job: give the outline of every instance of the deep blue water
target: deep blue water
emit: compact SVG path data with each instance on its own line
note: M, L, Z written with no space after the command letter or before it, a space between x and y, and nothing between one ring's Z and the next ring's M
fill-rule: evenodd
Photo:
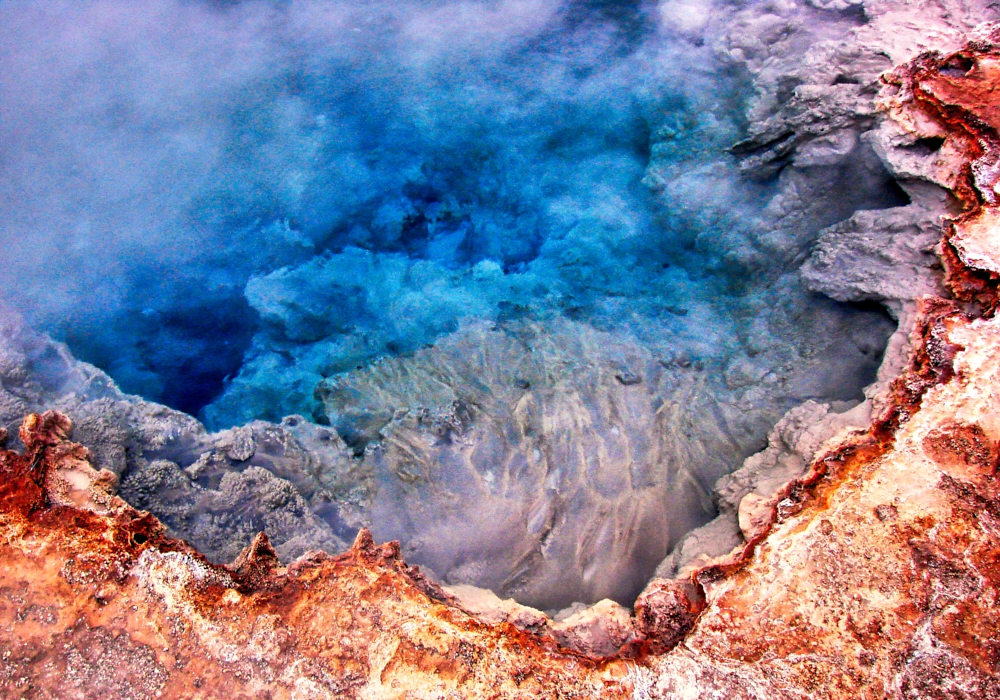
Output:
M737 330L752 327L757 313L804 291L774 282L789 267L752 247L755 223L775 184L743 182L723 149L741 138L748 82L739 69L717 63L709 42L673 33L650 2L503 0L475 2L214 2L154 0L140 12L120 0L77 2L7 2L0 6L0 129L0 224L5 297L41 328L66 341L77 355L107 370L124 389L202 417L214 427L317 410L312 391L319 381L384 356L411 353L474 319L569 317L599 327L674 336L680 344L721 365L735 350ZM895 203L882 174L860 179L845 173L843 212Z

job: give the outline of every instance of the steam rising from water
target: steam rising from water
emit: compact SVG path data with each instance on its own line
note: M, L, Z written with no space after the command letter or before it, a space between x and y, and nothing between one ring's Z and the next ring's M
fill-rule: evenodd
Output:
M583 575L587 596L629 598L686 528L710 516L711 505L691 502L664 516L662 504L704 495L712 480L756 448L779 413L805 398L850 400L872 376L891 325L879 312L836 305L804 292L794 273L808 249L809 235L779 255L762 243L761 214L776 185L741 180L723 150L742 136L746 77L712 52L707 5L681 0L662 3L585 0L283 0L234 2L182 0L55 2L0 3L0 263L4 271L3 297L83 358L107 370L124 389L200 416L213 428L298 413L333 424L361 459L370 443L386 438L384 503L385 536L424 542L423 558L460 580L529 592L538 605L570 603ZM420 417L380 434L401 406L428 406L446 431L430 452L436 465L449 465L461 430L479 440L475 462L533 461L529 490L485 505L463 491L469 513L443 514L431 491L424 516L402 513L415 496L395 481L399 459L425 427ZM617 522L592 538L599 553L578 551L576 529L550 535L567 517L557 476L577 485L577 509L614 500L580 476L584 466L545 456L549 417L505 416L530 388L566 428L554 456L583 453L579 414L607 412L607 448L586 470L633 469L630 483L615 491ZM829 175L839 206L807 224L817 230L860 208L895 205L885 173L860 151L854 165ZM482 552L528 527L527 554L512 564ZM531 570L551 542L586 560L579 572L555 559ZM497 535L485 520L457 536L456 523L494 512L518 521ZM644 391L622 398L600 383L611 377L617 392L642 380L614 354L646 367ZM662 408L681 389L691 394L680 419L665 427ZM476 368L470 358L489 344L510 366ZM616 425L618 404L635 406L633 426ZM508 427L532 423L537 449ZM707 379L677 378L679 369L705 371ZM523 365L537 385L511 373ZM442 366L463 368L441 379Z
M280 2L211 3L156 0L138 12L128 2L6 3L0 10L4 147L1 193L7 295L42 327L69 341L76 353L108 369L124 388L195 413L221 390L223 377L237 373L254 334L264 328L252 358L287 340L293 347L333 336L345 349L313 371L334 372L377 354L412 350L469 317L496 316L505 303L579 312L612 297L671 296L661 271L681 257L679 233L653 225L649 188L641 183L650 153L652 131L710 123L720 144L734 130L724 122L735 111L719 101L719 85L689 67L711 63L692 46L664 40L649 9L640 3L569 3L558 0L509 0L502 2ZM219 425L259 414L257 405L242 411L225 406L208 414ZM304 410L302 398L291 398L280 408Z

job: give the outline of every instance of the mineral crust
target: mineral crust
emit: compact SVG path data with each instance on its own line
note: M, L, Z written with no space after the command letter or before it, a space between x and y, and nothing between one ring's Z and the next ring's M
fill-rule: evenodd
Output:
M185 542L170 538L159 521L116 497L114 474L92 468L86 449L72 442L70 421L56 412L28 415L20 431L25 450L0 452L0 697L19 698L735 698L767 700L790 698L1000 698L1000 484L1000 318L996 317L1000 249L1000 32L985 28L963 49L948 55L928 53L886 75L878 102L898 134L936 153L927 177L953 193L962 211L945 226L939 249L948 292L919 299L909 366L892 384L867 430L847 434L811 464L806 474L769 495L749 494L739 506L744 544L679 579L654 579L639 598L632 618L606 603L556 622L513 605L501 616L478 612L404 562L395 543L377 545L365 530L343 556L308 553L285 568L263 533L228 567L213 565ZM238 458L252 448L236 441L231 447Z

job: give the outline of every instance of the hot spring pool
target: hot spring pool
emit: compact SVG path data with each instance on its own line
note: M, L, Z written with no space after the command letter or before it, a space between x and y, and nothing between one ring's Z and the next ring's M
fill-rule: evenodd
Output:
M360 476L353 502L378 539L401 539L408 561L428 566L447 582L477 584L547 610L608 597L628 603L683 534L712 518L711 485L761 446L782 413L808 399L849 407L873 379L894 323L879 306L839 304L807 290L797 274L820 230L861 210L903 205L905 197L865 143L857 142L843 161L798 172L823 197L788 202L784 163L763 177L745 178L727 149L745 137L753 87L744 67L721 52L716 31L696 6L588 0L264 1L153 0L140 10L122 1L5 3L0 9L0 124L5 135L0 162L2 298L30 322L109 374L122 390L191 414L215 430L294 415L335 432ZM333 505L320 518L344 519Z

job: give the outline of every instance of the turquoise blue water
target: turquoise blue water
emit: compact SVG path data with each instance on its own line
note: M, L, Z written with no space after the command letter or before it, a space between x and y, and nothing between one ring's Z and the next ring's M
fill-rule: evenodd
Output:
M2 295L40 328L67 342L76 355L107 370L123 389L200 416L215 428L294 413L323 420L313 391L319 382L386 356L406 355L476 320L569 318L598 328L672 342L706 367L721 367L742 348L740 334L776 314L808 314L813 307L866 327L881 311L834 306L805 292L787 277L806 252L808 241L782 260L758 246L759 216L776 184L742 181L724 149L742 137L749 78L737 67L720 63L709 39L681 36L661 22L654 3L538 0L463 2L210 2L156 0L140 13L126 2L4 3L0 8L0 126L5 134L0 162L0 260L6 273ZM853 178L844 178L844 206L825 225L859 207L894 204L883 177ZM853 396L873 372L872 360L829 390Z

